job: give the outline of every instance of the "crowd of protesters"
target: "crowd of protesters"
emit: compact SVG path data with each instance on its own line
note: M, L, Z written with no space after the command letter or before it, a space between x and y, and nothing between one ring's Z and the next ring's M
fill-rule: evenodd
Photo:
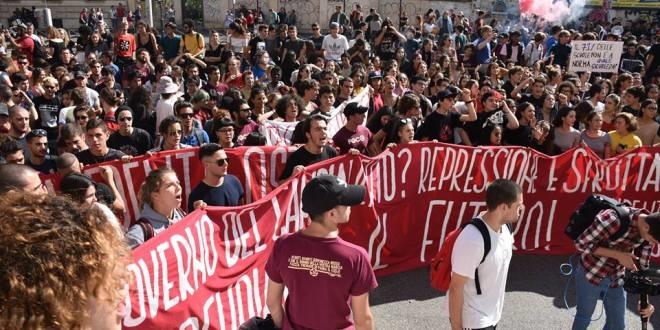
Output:
M123 214L124 204L108 168L101 170L105 183L96 183L80 172L84 166L172 150L198 147L206 173L186 211L209 205L238 205L244 201L241 183L227 174L228 161L224 149L269 144L264 130L274 123L297 123L290 143L303 145L290 156L279 180L285 180L310 164L347 153L374 156L386 149L418 141L434 141L471 146L525 146L553 156L575 147L589 148L600 157L608 158L642 146L659 145L660 128L657 106L659 97L660 27L657 17L627 21L618 19L597 23L585 20L565 27L530 16L514 24L502 24L479 10L474 17L452 10L398 18L396 24L373 9L363 13L359 3L348 16L339 5L328 23L311 23L311 37L301 37L296 14L270 10L268 16L258 11L233 12L225 34L212 29L205 37L191 19L179 26L170 20L160 34L142 20L139 8L132 12L120 5L111 9L109 26L98 9L81 11L77 40L72 40L67 30L48 26L46 34L38 35L32 22L18 22L13 28L4 30L0 45L0 147L0 193L13 189L33 194L46 192L37 174L61 173L61 191L76 203L97 207L118 230L119 223L112 214ZM140 190L142 216L126 235L127 242L134 248L185 216L181 206L181 186L174 172L165 168L151 172ZM571 72L568 67L572 40L624 41L625 50L617 73ZM340 108L346 124L332 136L328 136L328 119ZM48 203L40 198L12 197L18 203ZM354 102L358 95L367 95L368 104ZM69 202L57 201L53 207L62 208Z

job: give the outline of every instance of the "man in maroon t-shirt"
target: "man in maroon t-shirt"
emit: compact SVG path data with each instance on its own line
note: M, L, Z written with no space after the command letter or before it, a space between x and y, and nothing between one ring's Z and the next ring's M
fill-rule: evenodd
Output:
M363 125L368 107L359 106L355 101L346 105L343 112L347 120L346 124L334 135L333 140L334 145L339 149L341 155L348 153L350 149L355 149L366 155L367 153L367 147L371 141L371 131Z
M365 188L357 185L349 185L334 176L322 175L311 180L304 189L302 196L303 210L309 214L312 221L308 227L296 233L284 235L276 241L266 267L266 271L270 279L267 294L267 304L276 327L284 329L374 329L374 323L368 300L369 291L377 287L377 282L367 254L363 248L347 242L338 237L338 225L349 221L350 206L359 204L364 200ZM283 307L282 302L284 287L288 288L288 296Z
M9 42L17 49L19 49L20 53L26 56L30 64L34 63L33 62L34 47L35 47L34 41L31 36L26 33L27 29L26 25L20 22L17 26L17 36L15 40L9 32L5 32L5 37L8 37Z

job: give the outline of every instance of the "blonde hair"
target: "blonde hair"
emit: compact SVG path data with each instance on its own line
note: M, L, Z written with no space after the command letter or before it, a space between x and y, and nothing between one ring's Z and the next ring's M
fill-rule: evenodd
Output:
M0 292L0 329L40 329L44 328L77 329L89 326L90 317L89 308L90 298L102 298L112 306L118 306L124 299L121 290L128 279L126 267L130 253L126 244L115 228L98 208L82 208L67 197L20 193L10 190L0 201L0 207L3 211L0 215L0 261L4 266L0 276L4 288Z

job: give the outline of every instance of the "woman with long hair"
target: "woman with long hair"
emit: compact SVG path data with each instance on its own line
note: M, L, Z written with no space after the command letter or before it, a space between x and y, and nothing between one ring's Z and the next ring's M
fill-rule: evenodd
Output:
M33 68L32 75L30 79L30 90L34 98L40 96L44 94L43 79L47 76L43 69L39 68Z
M86 45L85 50L85 57L87 57L91 54L95 54L99 58L105 52L109 50L106 42L102 38L98 31L93 31L90 37L90 42Z
M126 298L125 288L130 279L126 268L130 259L130 253L122 236L98 208L82 207L67 197L11 191L4 194L0 204L2 211L0 215L0 263L11 266L11 270L0 272L0 282L8 284L0 291L0 299L3 303L3 315L0 319L0 329L120 329L124 313L123 304Z
M140 188L139 193L139 199L142 210L138 222L129 229L126 235L129 246L133 249L162 232L173 224L183 219L186 213L180 208L182 200L183 191L179 180L175 172L167 167L164 167L151 171Z
M580 139L580 132L573 127L576 120L576 111L570 107L561 107L558 112L553 122L554 130L554 144L558 149L560 153L562 153L570 149L579 145Z
M48 46L51 50L51 58L59 59L61 51L67 46L59 29L53 26L49 26L46 33L48 41L49 41Z
M397 81L395 77L387 75L383 78L383 82L382 91L381 95L383 100L383 105L389 107L395 107L398 101L399 97L395 92L395 90L397 87Z
M648 99L641 102L641 115L638 119L638 128L635 133L641 140L644 146L653 146L660 143L660 138L657 133L660 132L660 124L655 120L658 113L658 106L655 100Z
M136 32L137 32L135 36L136 48L139 49L143 48L146 49L150 56L150 58L155 60L159 52L156 38L150 27L143 21L139 21L136 25Z
M611 139L611 150L613 155L618 155L628 151L642 146L643 144L640 138L634 133L638 128L637 120L631 113L619 113L615 118L615 130L609 132Z
M585 130L582 131L581 136L581 142L583 145L588 147L601 158L605 159L611 157L611 139L609 135L601 129L603 120L600 114L595 111L591 111L585 118Z
M366 126L370 131L374 134L384 128L394 116L392 108L388 106L384 106L377 112L372 115L368 120Z
M227 62L227 71L221 81L226 84L229 88L233 88L242 89L244 86L244 82L243 75L240 69L240 62L239 58L235 57L231 57Z
M288 122L297 122L300 114L304 108L304 104L302 98L296 95L286 95L277 101L275 108L276 113L281 121Z
M248 34L241 25L234 23L229 24L229 29L227 39L227 45L238 57L242 59L244 52L248 45L250 39Z
M181 120L174 116L169 116L162 120L159 126L159 133L162 138L162 140L159 146L148 151L149 153L153 153L162 151L173 150L178 150L182 149L191 148L191 146L181 143L181 139L183 135L182 124Z
M604 112L603 110L602 117L603 122L602 126L602 130L606 132L610 131L615 130L615 119L617 115L621 112L621 98L616 94L611 93L605 99Z

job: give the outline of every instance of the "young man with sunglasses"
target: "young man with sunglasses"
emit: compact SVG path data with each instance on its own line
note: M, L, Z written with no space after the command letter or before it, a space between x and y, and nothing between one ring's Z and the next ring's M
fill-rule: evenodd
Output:
M215 143L208 143L199 148L199 158L205 171L204 179L191 191L188 200L188 209L190 213L197 208L203 208L207 206L236 206L244 203L244 191L239 180L234 176L227 173L228 167L228 158L225 152L221 146Z
M127 106L120 106L115 113L115 117L119 125L119 129L110 136L107 143L109 147L119 150L127 155L134 156L142 155L152 148L153 145L151 137L148 132L140 128L133 127L133 111Z
M52 143L57 139L59 130L58 127L58 117L60 110L63 106L60 98L58 94L58 81L52 77L45 77L43 81L44 94L34 99L34 103L38 113L38 127L44 129L47 133L48 140Z
M202 129L195 126L195 114L192 103L184 101L175 103L174 108L174 112L179 119L181 120L183 133L181 139L181 143L193 146L201 146L210 142L208 134Z

